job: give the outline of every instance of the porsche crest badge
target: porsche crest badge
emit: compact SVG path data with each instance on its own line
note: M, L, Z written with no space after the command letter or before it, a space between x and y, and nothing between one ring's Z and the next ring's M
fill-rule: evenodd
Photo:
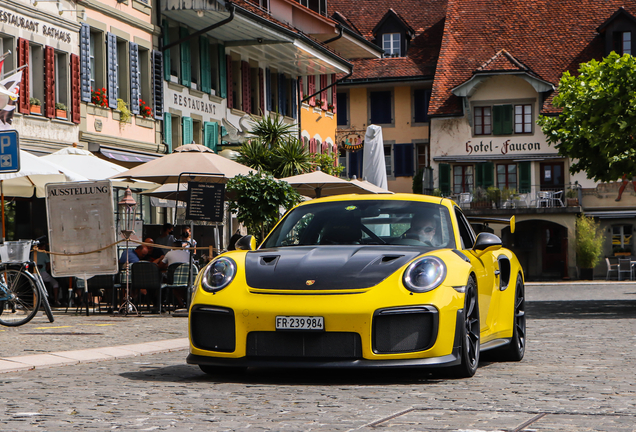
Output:
M314 284L315 282L315 280L307 280L306 283L307 286L310 286Z

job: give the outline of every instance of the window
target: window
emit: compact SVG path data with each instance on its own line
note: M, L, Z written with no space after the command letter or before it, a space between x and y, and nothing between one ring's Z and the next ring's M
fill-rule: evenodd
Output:
M28 69L29 77L29 93L31 97L39 99L43 106L45 102L44 87L44 51L42 46L34 44L30 44L29 51L29 65Z
M150 73L150 54L149 50L139 47L139 57L140 79L140 97L147 105L152 106L151 85L152 81Z
M269 0L256 0L256 3L263 9L269 11Z
M89 57L90 65L90 88L93 90L101 89L106 87L103 71L106 69L104 65L104 47L105 45L104 34L101 32L90 31Z
M370 117L369 124L393 124L392 111L392 91L377 91L375 92L370 92Z
M614 46L613 48L615 52L621 55L626 54L631 54L631 32L615 32L613 36L614 36L613 44Z
M181 125L181 117L172 114L171 119L171 136L172 148L174 149L182 144Z
M632 252L633 225L620 225L618 226L612 226L612 253L621 252Z
M428 117L427 112L431 93L429 89L415 89L413 92L413 123L419 123L428 122Z
M393 146L389 144L385 144L384 146L385 164L386 170L386 174L388 178L392 178L393 176L393 159L392 150Z
M199 44L199 38L195 37L189 40L190 51L191 53L190 57L191 83L191 88L197 90L202 90L200 76L201 72L200 63L200 55L197 55L200 53Z
M260 93L262 84L259 79L259 72L258 63L254 61L250 61L250 68L251 108L251 113L258 115L263 115L260 109Z
M416 143L417 159L417 167L418 171L429 166L430 144L428 143Z
M117 43L117 98L129 102L130 97L129 96L129 63L128 42L125 40L117 38Z
M202 133L202 122L198 120L193 120L192 123L193 127L192 128L192 141L197 144L203 144ZM187 144L189 143L185 143L183 144Z
M68 97L69 93L68 89L69 75L68 67L69 63L66 53L60 52L55 52L54 62L55 61L55 100L56 103L61 103L68 107L70 105Z
M491 107L476 107L474 110L474 135L491 135Z
M515 105L515 115L514 119L515 123L515 134L524 133L532 133L532 110L530 104L525 104L523 105Z
M14 39L11 37L3 35L0 35L0 54L9 53L4 60L4 66L0 71L0 79L4 79L9 75L14 73L12 69L15 69L14 62L14 54L16 51L14 44Z
M461 242L462 242L461 249L465 250L470 249L474 246L475 238L475 234L470 224L466 219L462 212L456 208L455 210L457 219Z
M510 190L517 189L517 164L498 164L496 170L497 168L497 184L500 189L508 188Z
M564 184L563 169L564 165L561 161L556 163L541 163L540 166L541 174L541 178L540 185L542 190L563 188Z
M339 92L336 97L337 101L337 126L348 126L349 122L348 117L348 94L344 92Z
M322 15L327 16L327 3L326 5L327 0L297 0L301 5L305 6L314 11ZM268 0L259 0L261 2Z
M180 45L178 44L169 49L170 65L170 81L174 83L179 83L180 71L181 64ZM170 26L168 29L168 38L170 42L179 40L180 38L179 27L174 26Z
M474 182L473 165L454 165L453 168L453 192L455 193L472 192Z
M400 33L387 33L382 35L382 47L384 51L384 57L401 57L400 48Z

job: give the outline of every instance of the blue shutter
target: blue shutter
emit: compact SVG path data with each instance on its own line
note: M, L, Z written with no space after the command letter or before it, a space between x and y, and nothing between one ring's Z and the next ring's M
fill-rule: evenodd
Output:
M354 152L349 152L349 170L348 177L351 178L355 175L358 179L362 179L363 155L363 151L358 151Z
M162 52L154 50L152 52L152 84L153 96L154 118L161 121L163 114L163 57Z
M133 114L140 114L140 70L139 61L138 44L133 42L129 42L130 74L130 88L131 94L130 105L130 109Z
M171 113L165 112L163 115L163 126L164 134L163 138L168 148L168 153L172 153L172 132Z
M298 111L297 107L298 87L297 80L292 78L291 83L291 109L292 111L291 116L295 119L297 119L298 115L297 111Z
M218 96L222 98L227 98L227 68L226 61L225 46L222 44L218 44L218 60L219 82L219 92Z
M106 45L107 51L107 71L108 79L107 77L108 89L108 104L110 108L117 109L118 79L117 43L116 36L109 32L107 35L107 41Z
M201 79L200 86L201 84L200 90L206 93L211 93L211 71L209 51L209 43L207 37L200 37L199 41L200 53L200 73Z
M190 41L180 43L181 69L181 84L187 87L191 87L191 60ZM189 34L188 28L180 27L180 37L183 38L187 37Z
M171 73L171 65L170 50L163 51L164 78L166 81L170 81ZM163 45L166 46L169 44L170 40L168 32L169 28L168 21L163 19L162 23L163 31Z
M81 101L86 102L91 102L91 94L90 79L91 75L90 64L90 27L86 24L83 23L80 30L80 85Z
M216 153L217 151L219 127L217 122L204 122L204 145L212 150Z
M278 72L278 110L281 115L286 115L286 98L285 79L284 74Z
M272 100L271 75L271 70L268 68L266 68L266 80L265 78L266 84L265 92L266 96L266 106L268 111L272 111L272 105L273 101Z
M395 177L413 176L414 172L414 147L412 143L408 144L394 144L394 173Z
M182 145L184 145L191 144L193 140L193 119L189 117L183 117L182 120L183 131L182 138Z

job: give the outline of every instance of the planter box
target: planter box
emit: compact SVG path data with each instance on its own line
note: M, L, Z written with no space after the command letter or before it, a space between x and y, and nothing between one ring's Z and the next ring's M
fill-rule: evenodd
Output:
M472 201L470 204L470 208L473 209L491 209L492 205L491 201Z
M631 252L616 252L615 251L614 256L631 256Z
M31 105L30 108L30 113L33 114L41 114L41 106L39 105Z
M593 280L593 268L580 268L580 279L583 280Z
M572 207L579 206L578 198L566 198L566 206L568 207Z
M67 111L63 110L56 109L56 116L57 118L61 118L66 119L67 117Z

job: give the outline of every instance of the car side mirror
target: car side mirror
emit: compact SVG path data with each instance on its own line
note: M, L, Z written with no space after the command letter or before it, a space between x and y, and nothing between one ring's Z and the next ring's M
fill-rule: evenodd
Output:
M238 250L255 250L256 248L256 239L251 235L247 235L242 237L236 242L235 247Z
M497 236L491 233L483 232L477 236L473 249L475 251L480 251L483 253L490 251L494 251L500 249L502 246L502 240Z

